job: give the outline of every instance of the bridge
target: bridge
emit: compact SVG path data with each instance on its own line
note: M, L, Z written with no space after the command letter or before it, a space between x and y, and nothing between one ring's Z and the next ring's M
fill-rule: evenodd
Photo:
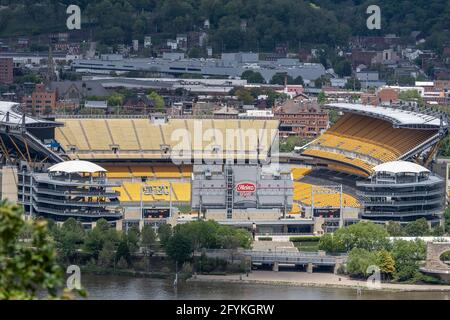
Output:
M252 265L256 266L260 265L270 265L274 271L278 271L280 265L302 266L306 266L309 273L313 273L313 267L318 266L333 267L335 273L346 261L347 257L345 256L333 256L327 255L321 252L317 253L297 252L288 252L284 251L280 252L258 251L250 251L250 250L243 253L249 257L250 257Z

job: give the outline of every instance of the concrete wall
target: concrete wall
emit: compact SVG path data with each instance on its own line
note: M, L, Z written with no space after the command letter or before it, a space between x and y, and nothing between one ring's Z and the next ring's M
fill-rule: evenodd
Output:
M18 200L18 183L17 168L14 166L6 166L1 169L1 199L7 199L12 202L16 203Z

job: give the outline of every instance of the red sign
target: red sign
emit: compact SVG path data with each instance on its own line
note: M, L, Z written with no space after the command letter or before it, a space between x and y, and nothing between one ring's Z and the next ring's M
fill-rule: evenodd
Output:
M240 183L236 185L236 192L243 193L252 193L256 191L256 185L252 183L244 182L246 183Z

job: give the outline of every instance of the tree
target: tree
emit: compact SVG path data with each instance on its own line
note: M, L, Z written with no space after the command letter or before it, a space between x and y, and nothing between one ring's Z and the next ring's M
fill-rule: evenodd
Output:
M171 225L167 224L162 224L158 229L158 236L160 243L160 244L163 248L165 247L172 236L173 232Z
M106 241L103 246L99 254L98 261L98 265L104 268L109 268L114 265L115 255L115 246L113 242L111 241Z
M91 254L96 261L99 256L99 254L103 248L104 244L109 241L116 245L119 241L119 235L116 230L111 228L107 221L105 219L101 219L97 221L96 225L92 230L87 233L84 243L84 247L85 251Z
M396 240L393 244L391 252L392 256L395 261L395 269L394 278L399 281L413 281L417 279L420 279L421 275L419 268L420 266L420 262L424 260L426 255L426 246L424 241L418 240L414 241L400 240Z
M254 100L254 98L248 90L244 89L239 89L237 90L236 90L235 94L238 100L243 102L245 104L252 104Z
M191 240L188 236L180 232L175 232L173 236L169 240L166 246L166 252L169 257L176 262L183 263L189 259L191 255L192 251Z
M108 106L112 107L121 106L123 105L124 97L125 96L121 94L116 92L112 94L107 98L107 100Z
M55 227L59 229L55 234L55 238L57 245L58 252L63 260L72 263L76 255L77 249L83 244L85 237L85 231L82 224L73 218L70 218L64 222L61 228Z
M165 103L163 97L160 96L157 92L153 91L148 95L148 98L152 100L155 104L155 110L159 112L163 112L165 109Z
M292 84L299 85L304 85L304 81L302 77L303 76L298 75L300 76L297 76L294 80L293 78Z
M132 254L138 251L139 247L140 232L139 231L138 227L134 226L133 225L126 233L126 240L129 247L130 253Z
M324 76L322 76L318 78L314 81L316 89L317 88L323 88L321 87L331 85L331 83L328 77L323 75Z
M150 225L145 225L142 230L141 235L141 244L147 254L156 248L156 235L153 229Z
M399 222L391 221L390 220L386 226L386 229L390 236L393 237L400 237L405 235L405 233L401 226Z
M380 269L381 274L389 278L394 274L395 270L395 263L394 258L393 258L391 253L386 250L382 250L378 251L376 255L376 263Z
M413 90L409 90L401 91L399 94L399 99L405 101L410 101L417 102L419 106L423 106L424 104L423 98L421 96L418 90L412 89Z
M264 84L265 82L265 80L262 75L258 72L253 71L251 70L247 70L243 72L240 79L247 80L248 83L255 84Z
M329 114L329 118L330 124L335 124L340 118L341 117L338 111L334 110L330 110L328 116Z
M294 82L293 78L285 73L276 73L272 78L270 81L270 84L285 85L286 81L287 83L288 84L294 84Z
M303 141L300 137L294 136L290 136L280 143L280 152L293 152L296 146L302 146L306 144L308 142L304 140Z
M346 85L345 84L345 89L350 90L357 91L361 90L362 86L360 80L355 77L353 77L348 79Z
M348 60L344 59L341 59L335 64L334 69L335 73L339 75L341 78L351 76L352 72L352 68L351 64Z
M120 241L116 251L115 260L118 261L121 259L123 259L127 262L128 266L131 262L131 254L129 245L127 239L126 235L125 234L122 238L122 240Z
M321 91L318 96L317 101L320 105L324 105L327 101L327 99L325 93L322 91Z
M335 243L333 238L333 234L331 233L327 233L320 237L318 248L320 248L318 249L329 253L333 253L337 251L335 247L334 246Z
M319 247L325 247L331 248L336 252L348 252L355 248L364 249L370 251L375 251L388 248L389 246L388 234L384 227L370 222L364 221L339 229L334 233L332 238L327 238L319 241ZM327 240L327 243L321 243Z
M422 218L415 221L411 222L410 222L405 226L404 230L406 235L409 236L417 237L424 236L428 235L430 233L430 229L427 220L424 218Z
M359 248L353 248L349 253L347 263L347 269L348 273L352 276L361 278L365 278L369 275L367 271L368 271L369 266L377 265L377 253L365 249Z
M0 276L0 300L8 299L36 299L38 292L42 290L48 294L50 298L56 298L59 290L63 284L63 275L62 270L57 263L56 254L56 248L48 236L47 222L43 220L35 220L27 222L23 220L23 209L20 205L13 204L4 200L0 202L0 265L1 269ZM20 239L20 234L28 227L29 239Z

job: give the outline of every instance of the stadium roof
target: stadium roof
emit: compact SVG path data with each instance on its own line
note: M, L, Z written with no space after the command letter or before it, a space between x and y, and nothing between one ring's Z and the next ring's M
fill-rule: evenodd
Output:
M373 168L373 171L378 172L387 172L396 174L397 173L417 173L430 172L429 170L419 165L412 162L404 161L391 161L393 162L389 162L381 164Z
M23 119L23 115L15 111L14 108L19 106L19 104L12 102L0 101L0 123L4 124L13 125L18 125L22 124ZM51 124L55 126L58 124L52 121L41 120L27 116L25 116L25 124L28 126L36 126L47 125Z
M74 160L72 161L68 161L59 163L49 168L49 172L53 172L74 173L89 173L106 172L107 170L103 168L98 165L91 162L78 160Z
M378 106L348 103L331 103L326 105L326 107L338 109L345 112L349 112L361 114L379 118L393 123L401 127L418 128L440 128L440 119L435 116L408 110L405 110L397 108Z

